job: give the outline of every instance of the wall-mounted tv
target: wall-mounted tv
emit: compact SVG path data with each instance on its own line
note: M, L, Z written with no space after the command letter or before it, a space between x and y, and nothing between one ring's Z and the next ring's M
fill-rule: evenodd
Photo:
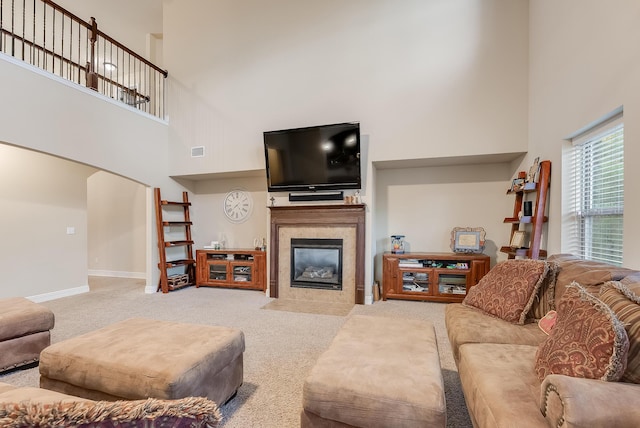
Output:
M348 189L361 189L360 148L360 131L358 122L351 122L301 128L264 132L264 144L268 190L270 192L313 191Z

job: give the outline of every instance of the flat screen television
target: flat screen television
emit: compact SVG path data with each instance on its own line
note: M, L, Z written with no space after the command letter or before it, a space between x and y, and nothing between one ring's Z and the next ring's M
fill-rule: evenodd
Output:
M264 132L264 146L268 187L268 192L314 191L347 189L361 189L360 144L360 131L358 122L351 122L301 128Z

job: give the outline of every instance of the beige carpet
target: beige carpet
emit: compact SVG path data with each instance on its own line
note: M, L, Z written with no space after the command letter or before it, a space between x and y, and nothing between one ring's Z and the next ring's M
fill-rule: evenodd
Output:
M444 303L390 300L377 302L372 305L354 305L347 316L341 316L261 309L273 300L260 291L201 287L189 287L166 294L144 294L144 281L113 278L90 277L89 282L90 292L43 303L54 312L57 321L51 335L53 343L132 317L145 317L153 319L235 327L244 331L246 348L244 355L244 382L233 399L221 407L223 418L220 428L292 428L300 426L303 382L319 356L328 346L349 315L358 314L386 317L423 319L431 321L436 329L445 389L448 428L471 428L471 424L464 401L457 372L444 325ZM36 367L0 374L0 381L19 386L38 387L39 373Z
M279 299L274 300L261 308L263 309L293 312L325 315L344 316L348 315L355 305L347 304L299 300L285 299Z

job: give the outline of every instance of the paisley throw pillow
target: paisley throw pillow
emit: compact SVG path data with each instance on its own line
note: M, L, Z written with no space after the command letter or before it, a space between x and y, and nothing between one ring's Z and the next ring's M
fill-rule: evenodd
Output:
M620 379L626 368L629 339L622 324L610 308L601 301L587 292L582 286L575 282L568 286L557 307L557 320L547 339L540 344L536 353L535 370L538 377L541 381L549 374L556 374L609 381L616 381Z
M473 287L469 291L463 302L467 306L473 306L493 316L515 324L524 324L528 312L536 298L539 288L550 271L550 264L542 260L520 259L510 259L496 265Z

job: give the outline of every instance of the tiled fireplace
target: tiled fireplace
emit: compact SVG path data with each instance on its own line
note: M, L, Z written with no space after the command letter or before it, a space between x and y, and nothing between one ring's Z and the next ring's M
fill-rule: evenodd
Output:
M271 207L270 249L269 253L270 265L270 297L338 303L364 304L364 251L365 205L326 205L308 206L295 206Z

